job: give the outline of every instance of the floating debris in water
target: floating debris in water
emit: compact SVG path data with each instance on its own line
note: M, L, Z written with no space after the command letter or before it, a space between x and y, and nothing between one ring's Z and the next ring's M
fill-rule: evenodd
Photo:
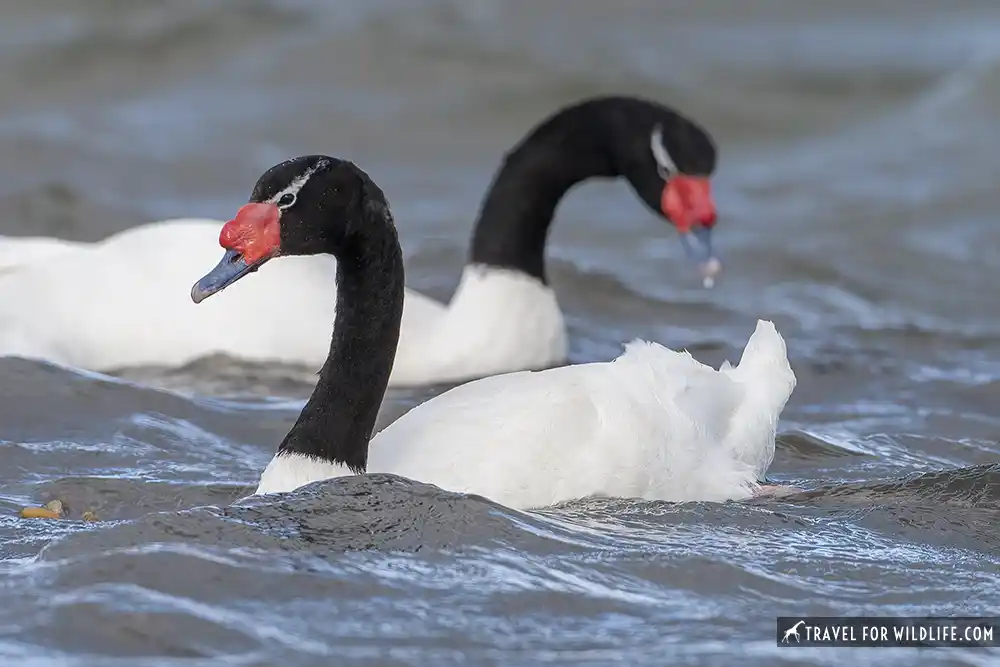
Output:
M64 508L62 503L59 499L54 499L45 504L43 507L26 507L21 509L20 514L21 518L30 518L57 519L62 518Z
M19 514L21 518L30 519L66 519L67 510L63 502L58 499L54 499L40 507L25 507L20 510ZM94 522L99 521L96 511L91 510L85 510L80 517L80 520L88 522Z

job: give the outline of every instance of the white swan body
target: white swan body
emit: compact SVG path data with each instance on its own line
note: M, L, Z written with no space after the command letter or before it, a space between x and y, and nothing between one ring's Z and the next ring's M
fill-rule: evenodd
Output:
M676 352L654 343L633 341L615 361L499 375L464 384L416 407L374 437L370 443L368 471L393 473L454 491L479 494L514 508L533 508L593 495L673 501L719 501L749 498L756 490L773 457L776 422L797 381L787 359L784 341L770 322L760 321L737 366L713 370L684 352ZM313 481L352 474L345 467L295 453L278 453L262 474L257 494L290 491Z
M328 355L330 333L336 306L336 261L332 256L290 257L262 268L252 285L235 285L208 303L196 305L189 298L189 287L207 265L218 261L221 220L175 219L134 227L96 243L79 243L47 238L0 237L0 355L24 356L100 371L143 365L178 366L217 352L250 361L272 361L320 366ZM412 290L406 290L400 342L390 386L453 381L519 368L539 368L563 362L566 354L565 326L552 290L518 272L469 266L449 307Z
M446 307L409 290L404 297L404 318L389 386L409 386L432 382L455 382L523 369L541 369L564 363L568 349L565 323L553 290L520 271L468 264L463 271L460 283L450 303ZM406 311L412 308L414 297L422 299L421 316L406 319ZM438 307L435 313L427 303Z
M287 258L250 290L238 285L214 302L200 307L192 303L187 288L207 263L218 261L218 235L223 222L194 219L177 219L145 225L118 233L100 242L62 244L46 239L3 239L0 243L0 258L7 257L7 269L0 273L0 354L39 358L95 370L144 365L180 365L212 353L225 353L251 360L270 360L319 364L325 358L335 303L335 259L323 256ZM236 316L250 321L251 326L230 327ZM18 265L11 258L25 258Z

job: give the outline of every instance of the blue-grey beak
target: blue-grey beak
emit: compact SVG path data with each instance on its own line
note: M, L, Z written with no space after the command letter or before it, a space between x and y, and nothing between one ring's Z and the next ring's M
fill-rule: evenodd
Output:
M712 228L698 225L694 227L689 231L680 234L682 244L689 259L697 263L702 276L705 287L711 287L714 283L715 277L721 270L721 262L713 255L712 240Z
M705 263L713 256L712 251L712 232L711 228L702 226L694 226L690 232L681 233L680 238L687 255L691 260L701 264Z
M210 296L224 289L244 276L257 270L269 258L265 258L253 264L248 264L240 252L231 249L226 251L222 259L215 268L194 284L191 290L191 298L195 303L199 303Z

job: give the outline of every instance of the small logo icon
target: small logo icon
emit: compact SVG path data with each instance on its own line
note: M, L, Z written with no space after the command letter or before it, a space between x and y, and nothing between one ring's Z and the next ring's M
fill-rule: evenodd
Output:
M789 643L791 637L795 638L796 642L800 642L801 638L799 634L799 627L805 624L805 620L800 620L785 632L782 639L782 643Z

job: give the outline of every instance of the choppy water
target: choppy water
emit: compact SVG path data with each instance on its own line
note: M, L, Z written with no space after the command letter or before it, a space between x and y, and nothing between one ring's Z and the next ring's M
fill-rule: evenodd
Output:
M283 499L232 502L247 493L310 390L310 370L237 365L218 358L181 369L132 369L117 379L16 359L0 359L0 663L21 665L606 664L996 664L1000 657L985 650L778 650L774 641L775 616L805 614L1000 615L1000 294L996 122L1000 108L1000 7L994 2L867 1L842 3L687 1L297 0L7 1L0 25L0 191L4 232L95 239L132 224L174 215L228 216L266 166L290 155L320 151L355 158L385 186L401 228L411 285L443 298L455 284L476 206L503 151L536 121L562 104L591 93L636 93L675 104L710 127L723 149L716 184L726 274L714 291L701 291L678 246L620 184L595 184L574 192L560 209L552 245L553 281L571 321L574 361L609 358L636 335L688 347L703 361L735 359L757 316L776 320L800 382L785 413L771 478L808 489L784 500L720 505L588 501L526 514L401 479L378 476L330 482ZM57 496L73 518L94 509L100 522L23 521L16 510ZM430 394L426 391L390 394L383 422Z

